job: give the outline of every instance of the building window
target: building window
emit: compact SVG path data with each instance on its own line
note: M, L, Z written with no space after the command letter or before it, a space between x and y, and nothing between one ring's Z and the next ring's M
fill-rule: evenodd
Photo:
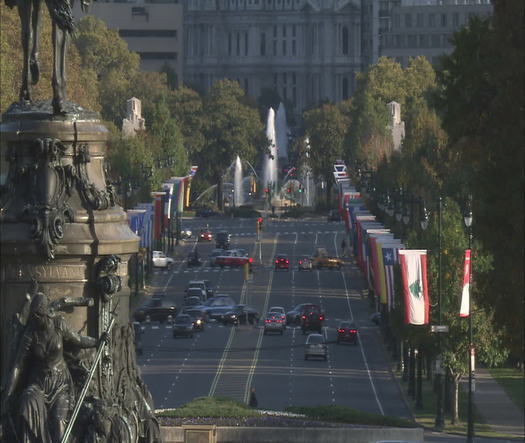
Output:
M342 51L343 55L348 55L349 49L349 41L348 28L345 26L343 26L342 31Z
M447 14L441 14L441 27L446 27L447 25Z
M276 56L277 54L277 41L275 40L273 40L273 55Z
M431 44L433 48L437 48L440 47L440 41L441 39L439 34L433 34L431 37Z
M410 14L405 14L405 27L407 28L411 28L412 26L412 15Z
M261 33L260 48L260 53L262 56L266 55L266 37L265 33Z
M426 34L423 34L419 35L419 47L422 48L426 48L428 45L427 41L428 41L427 35Z
M236 53L238 57L240 54L240 33L238 32L236 32Z
M228 55L231 56L232 54L232 34L230 31L228 34Z
M282 34L283 38L286 38L286 30L287 26L285 25L283 25L282 28Z
M295 38L296 36L296 26L294 23L292 26L292 37Z
M394 26L395 28L399 28L400 26L400 15L398 14L394 14Z
M453 27L455 28L459 27L459 13L455 12L454 14L453 12Z
M416 26L419 27L423 27L424 25L424 17L423 13L417 13L417 17L416 18L417 22Z
M288 41L284 40L282 42L282 55L287 55L287 42Z
M435 15L432 13L430 13L428 17L428 25L431 27L435 27Z
M407 37L407 47L412 48L418 47L416 42L417 38L416 37L418 36L411 34L410 33Z
M292 55L295 56L296 54L296 40L294 40L296 39L292 40Z
M244 37L245 52L244 50L245 54L243 55L247 56L248 54L248 32L245 32L244 35L245 39Z

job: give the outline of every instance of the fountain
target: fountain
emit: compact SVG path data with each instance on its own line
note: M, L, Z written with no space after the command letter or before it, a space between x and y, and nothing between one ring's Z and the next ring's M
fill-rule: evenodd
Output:
M234 174L234 203L236 207L243 205L244 201L244 196L242 182L242 166L241 161L239 156L237 156L235 161Z
M265 153L264 155L263 168L263 187L270 188L277 183L277 153L276 142L275 119L275 111L270 106L268 113L266 131L266 135L270 143L269 150L270 150L269 155Z
M287 163L288 159L288 130L286 116L286 112L283 103L280 103L276 113L275 120L276 143L277 147L278 158L284 160L283 163Z

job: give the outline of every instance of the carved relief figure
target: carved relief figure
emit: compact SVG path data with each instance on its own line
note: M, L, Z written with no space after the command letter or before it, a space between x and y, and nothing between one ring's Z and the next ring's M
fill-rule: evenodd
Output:
M31 102L31 86L39 81L40 69L38 57L39 39L41 20L41 8L44 0L5 0L6 5L10 7L17 6L21 24L21 33L23 53L23 63L22 82L19 97L21 102ZM73 32L74 26L70 0L45 0L52 22L52 40L54 53L53 58L53 73L52 77L53 95L52 105L54 114L62 114L64 110L64 103L66 99L66 83L65 60L68 35ZM86 11L90 2L86 0L81 0L82 10Z
M7 420L3 419L4 435L7 441L26 443L55 443L61 440L75 401L75 392L72 378L64 356L64 346L70 346L75 349L97 347L97 339L87 336L82 336L71 330L62 316L54 313L45 294L38 291L31 301L28 320L22 333L14 362L6 379L2 395L2 414L8 414Z

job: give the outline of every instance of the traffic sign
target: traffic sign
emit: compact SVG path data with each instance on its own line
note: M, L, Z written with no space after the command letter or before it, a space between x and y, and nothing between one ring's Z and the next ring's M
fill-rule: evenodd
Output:
M431 325L431 332L440 333L448 333L449 331L449 326L447 325Z

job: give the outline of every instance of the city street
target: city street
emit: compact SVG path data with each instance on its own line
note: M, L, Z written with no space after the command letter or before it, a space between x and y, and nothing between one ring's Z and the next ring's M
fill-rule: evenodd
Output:
M362 297L364 282L356 267L348 260L342 270L297 271L297 262L300 257L312 255L316 247L325 247L330 255L341 256L342 224L319 219L282 221L266 219L260 247L256 240L256 219L246 220L202 219L184 220L183 227L193 230L194 237L177 246L185 251L178 257L184 257L196 246L202 260L215 248L215 242L196 242L195 235L208 224L213 233L223 230L231 232L231 249L244 248L254 259L255 267L250 281L244 282L242 270L210 267L206 261L200 268L189 268L179 259L170 270L156 270L153 282L154 291L163 291L181 307L186 283L190 280L206 279L214 283L215 293L230 294L238 303L246 303L259 311L262 319L269 306L283 306L287 312L295 305L308 302L320 305L326 314L323 332L328 342L328 360L304 360L304 345L306 337L298 326L288 327L282 336L277 334L263 335L262 320L258 325L224 326L215 322L207 323L205 331L195 334L193 338L172 338L170 324L143 324L143 353L139 360L144 380L152 393L157 408L176 407L197 397L211 395L224 396L247 402L251 386L256 389L259 408L282 409L291 405L343 405L369 412L409 418L409 414L387 364L378 329L369 319L371 313L367 300ZM341 319L354 321L359 331L358 345L336 343L336 329ZM274 256L279 253L288 254L291 266L290 271L274 271Z

